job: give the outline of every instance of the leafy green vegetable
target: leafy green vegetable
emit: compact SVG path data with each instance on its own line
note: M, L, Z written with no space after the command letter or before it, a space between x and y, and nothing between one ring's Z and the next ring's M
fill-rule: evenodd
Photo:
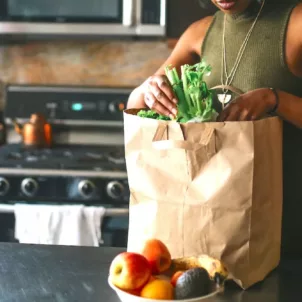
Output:
M170 118L166 116L161 115L152 110L140 110L137 115L141 117L148 118L156 119L161 120L170 120Z
M189 118L189 105L186 101L186 97L185 92L183 89L183 82L179 77L176 68L171 69L169 66L165 68L165 72L168 79L178 100L179 100L178 107L178 111L179 109L182 113L183 117L188 118Z
M203 59L201 62L194 65L190 65L186 64L181 67L181 77L180 79L175 67L167 66L165 70L166 75L175 94L178 99L178 105L177 103L178 110L177 121L182 123L189 122L203 122L216 120L217 114L213 107L213 97L211 92L208 88L206 83L204 80L204 76L208 76L211 72L211 66L206 64L206 63ZM170 118L162 116L151 110L147 111L142 110L138 114L138 116L156 119L166 120L170 120Z

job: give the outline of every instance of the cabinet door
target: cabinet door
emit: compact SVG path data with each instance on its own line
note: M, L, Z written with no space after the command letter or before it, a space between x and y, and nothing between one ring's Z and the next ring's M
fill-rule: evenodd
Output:
M214 14L218 9L212 4L210 0L167 0L167 37L170 38L175 39L179 38L189 25L198 20L206 16ZM200 6L200 2L205 3L205 7Z

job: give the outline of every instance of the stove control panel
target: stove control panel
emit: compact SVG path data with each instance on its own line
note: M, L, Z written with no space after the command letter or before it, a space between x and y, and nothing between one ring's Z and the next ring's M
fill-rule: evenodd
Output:
M0 175L0 201L5 201L9 200L14 201L24 201L69 202L86 202L102 204L128 204L130 194L127 179L92 177L58 176L44 176L28 175L24 176L16 175Z
M38 112L44 115L47 120L53 125L80 126L121 126L123 121L123 111L126 107L127 102L132 89L116 88L81 87L55 86L47 86L9 85L6 89L6 103L4 115L5 121L7 125L13 125L13 120L16 119L21 122L27 121L32 114Z

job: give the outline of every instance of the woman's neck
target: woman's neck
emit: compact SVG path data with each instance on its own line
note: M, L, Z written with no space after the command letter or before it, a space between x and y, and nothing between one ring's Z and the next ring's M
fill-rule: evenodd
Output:
M248 7L242 12L239 13L229 14L227 16L229 20L235 20L237 21L251 18L256 16L259 11L260 8L262 3L261 2L261 1L256 0L252 0Z

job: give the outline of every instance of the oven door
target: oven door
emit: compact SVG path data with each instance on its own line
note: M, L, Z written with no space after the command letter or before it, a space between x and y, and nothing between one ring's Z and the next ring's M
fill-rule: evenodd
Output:
M118 215L106 215L104 218L102 225L102 244L99 246L114 247L127 248L128 236L129 220L129 216L127 212L126 211Z
M134 35L136 30L134 25L135 13L135 0L54 0L50 1L40 0L2 0L0 6L0 33L5 34L27 34L82 35L80 34L89 35Z

